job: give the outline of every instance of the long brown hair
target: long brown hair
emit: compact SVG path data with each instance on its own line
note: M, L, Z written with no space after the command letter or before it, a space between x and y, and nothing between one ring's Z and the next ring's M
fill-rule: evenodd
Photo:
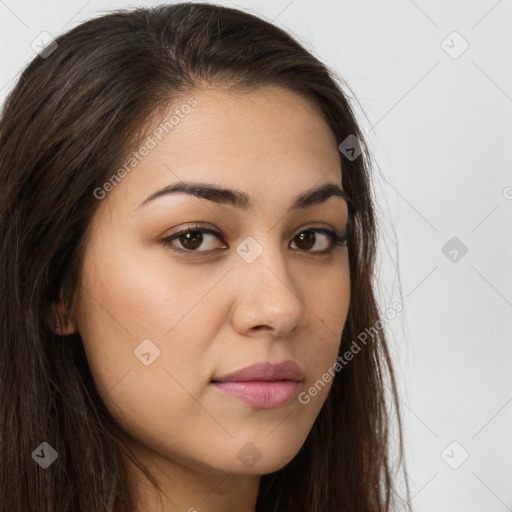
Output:
M48 325L59 297L71 308L79 280L87 225L99 202L93 191L106 182L138 142L152 116L184 94L205 83L234 88L243 92L273 83L315 101L340 144L350 135L358 137L363 154L356 159L340 155L343 171L342 184L350 200L352 227L348 244L351 281L351 302L339 352L342 356L361 332L377 324L380 318L373 287L376 229L370 180L370 156L348 100L342 90L345 83L281 29L247 12L204 3L188 3L114 12L86 22L55 39L58 46L31 61L6 100L0 119L0 271L3 279L0 294L0 512L29 511L134 512L136 499L131 493L124 458L132 456L121 441L121 432L96 391L79 334L59 337ZM257 512L383 512L392 510L400 500L394 476L390 442L391 405L398 414L397 469L404 466L398 396L383 329L374 329L363 350L337 374L324 405L297 457L277 472L261 476ZM45 441L59 454L56 461L43 471L32 454ZM406 477L406 508L411 503Z

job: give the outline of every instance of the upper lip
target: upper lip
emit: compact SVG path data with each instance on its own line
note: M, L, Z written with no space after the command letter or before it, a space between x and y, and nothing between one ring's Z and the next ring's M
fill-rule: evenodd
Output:
M267 362L253 364L242 369L222 376L213 378L213 382L270 381L288 380L299 381L303 381L303 374L298 365L292 361L285 361L285 362L274 364Z

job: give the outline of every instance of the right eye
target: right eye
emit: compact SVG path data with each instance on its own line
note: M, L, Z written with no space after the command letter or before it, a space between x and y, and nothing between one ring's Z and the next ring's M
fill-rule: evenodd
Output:
M174 251L182 253L205 252L211 251L217 249L225 249L229 247L224 243L223 247L216 247L215 239L222 240L220 233L208 228L192 226L188 226L177 229L176 232L162 239L163 245ZM178 242L181 246L175 246ZM198 249L203 246L204 249Z

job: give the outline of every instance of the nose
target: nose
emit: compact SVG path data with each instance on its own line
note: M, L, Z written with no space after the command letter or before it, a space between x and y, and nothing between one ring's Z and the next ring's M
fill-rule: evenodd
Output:
M284 336L294 331L302 329L308 322L308 314L306 305L300 296L300 291L285 261L285 257L279 249L273 250L265 249L261 255L250 264L241 259L237 261L235 271L232 277L237 283L237 295L231 313L231 321L236 331L240 334L246 335L279 336Z

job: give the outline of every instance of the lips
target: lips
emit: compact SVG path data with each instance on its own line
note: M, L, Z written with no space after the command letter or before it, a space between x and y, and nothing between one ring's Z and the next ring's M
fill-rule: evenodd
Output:
M297 394L300 384L304 377L299 367L290 360L279 364L263 363L258 363L244 368L238 371L212 379L213 386L224 394L241 400L252 407L258 409L274 409L286 405Z
M299 382L303 380L303 375L298 365L291 361L286 361L278 364L266 363L257 363L232 373L211 379L214 382L236 382L259 381L276 381L287 380Z

